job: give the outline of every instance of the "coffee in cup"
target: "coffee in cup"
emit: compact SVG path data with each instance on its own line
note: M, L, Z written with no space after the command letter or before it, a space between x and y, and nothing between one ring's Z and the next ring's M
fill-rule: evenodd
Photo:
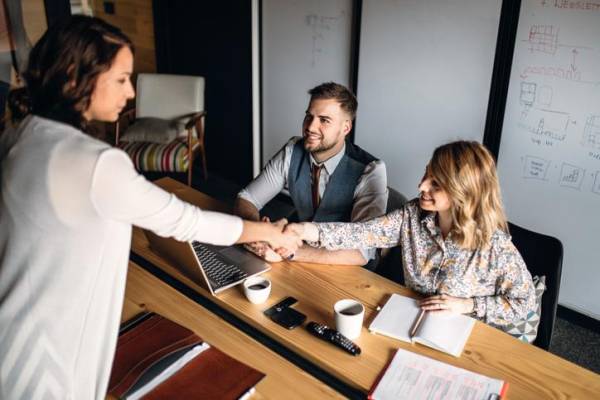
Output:
M247 298L251 303L256 304L260 304L265 302L269 296L271 289L271 282L267 278L260 276L256 276L247 279L244 281L243 286L244 293Z
M359 337L361 333L365 309L363 305L359 302L351 299L344 299L335 303L334 308L335 327L338 331L349 339L353 340Z

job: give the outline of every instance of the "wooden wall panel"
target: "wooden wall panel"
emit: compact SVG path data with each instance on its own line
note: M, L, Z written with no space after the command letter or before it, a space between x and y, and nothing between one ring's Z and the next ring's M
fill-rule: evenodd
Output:
M28 37L32 45L36 43L46 30L47 26L45 8L43 0L22 0L22 7L25 29Z
M96 0L91 3L94 15L118 27L131 38L136 48L135 61L135 72L156 72L156 66L155 43L152 4L152 0L123 0L113 1L115 11L114 15L109 15L104 12L103 1Z

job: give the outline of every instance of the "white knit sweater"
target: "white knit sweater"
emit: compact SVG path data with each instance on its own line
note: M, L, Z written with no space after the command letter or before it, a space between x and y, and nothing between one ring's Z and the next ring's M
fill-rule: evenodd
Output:
M201 210L183 202L149 182L137 173L126 154L67 125L34 116L24 120L16 130L9 130L0 136L0 399L54 398L59 399L104 399L114 352L123 300L132 224L182 241L195 240L224 245L232 244L241 236L242 222L239 218Z

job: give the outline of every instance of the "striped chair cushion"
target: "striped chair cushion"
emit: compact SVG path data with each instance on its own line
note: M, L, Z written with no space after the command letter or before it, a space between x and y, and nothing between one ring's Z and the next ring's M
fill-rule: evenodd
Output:
M167 144L162 144L146 142L122 142L117 146L129 154L136 168L140 171L173 172L186 172L188 168L188 149L186 141L181 139L177 139Z

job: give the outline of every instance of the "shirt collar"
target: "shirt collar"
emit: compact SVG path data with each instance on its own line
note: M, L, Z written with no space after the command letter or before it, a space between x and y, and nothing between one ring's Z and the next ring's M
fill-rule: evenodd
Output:
M437 213L435 212L428 211L424 210L419 207L420 214L419 216L421 224L429 229L430 232L435 232L437 227L436 226L436 217Z
M452 232L449 233L445 240L442 236L441 229L437 226L436 222L437 212L433 212L420 209L420 222L424 229L428 230L431 235L441 248L446 248L445 244L449 239L451 243Z
M345 149L346 145L344 141L344 144L340 151L335 155L322 163L320 165L324 166L326 171L327 171L328 175L332 175L338 165L345 154ZM319 165L314 158L312 154L310 154L310 159L311 165Z

